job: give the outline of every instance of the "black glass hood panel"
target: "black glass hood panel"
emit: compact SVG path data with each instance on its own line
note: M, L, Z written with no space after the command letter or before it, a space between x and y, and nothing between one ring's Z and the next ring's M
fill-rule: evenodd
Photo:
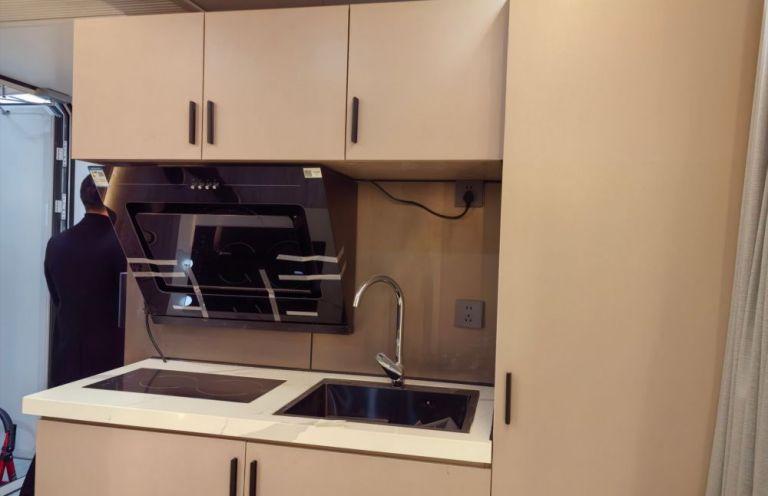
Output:
M318 332L351 332L352 303L355 264L356 182L328 169L316 167L238 164L191 166L130 165L90 167L106 207L114 212L114 226L153 319L158 322L232 326Z

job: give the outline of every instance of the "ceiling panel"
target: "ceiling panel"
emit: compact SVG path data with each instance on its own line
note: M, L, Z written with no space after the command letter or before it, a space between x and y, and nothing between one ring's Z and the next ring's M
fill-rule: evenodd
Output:
M152 14L194 11L218 11L298 7L364 3L376 3L384 1L410 1L408 0L0 0L0 22L86 17L95 16Z
M330 5L347 4L350 0L193 0L202 8L207 11L239 10L275 8L294 7L300 7L324 5Z
M297 7L332 5L364 3L373 3L399 1L410 1L408 0L192 0L202 8L207 11L243 10L254 9Z
M0 0L0 22L30 20L68 18L113 15L132 15L181 12L197 10L194 3L188 0Z

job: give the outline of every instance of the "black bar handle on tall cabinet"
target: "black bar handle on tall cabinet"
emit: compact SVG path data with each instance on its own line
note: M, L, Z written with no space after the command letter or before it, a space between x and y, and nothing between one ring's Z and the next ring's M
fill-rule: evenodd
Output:
M230 463L230 468L229 491L229 496L237 496L237 484L238 476L237 478L238 466L238 458L233 458Z
M196 142L196 135L197 113L197 104L193 101L189 101L189 113L188 111L189 122L188 126L189 138L188 139L189 143L194 145Z
M510 425L511 421L511 373L506 373L505 382L505 394L504 417L506 425Z
M214 144L214 137L215 139L214 130L214 104L210 99L207 103L207 140L208 144Z
M352 102L351 128L351 143L358 143L358 136L359 114L359 97L353 97Z
M248 496L257 496L257 474L258 462L254 460L250 464L249 487L249 491Z

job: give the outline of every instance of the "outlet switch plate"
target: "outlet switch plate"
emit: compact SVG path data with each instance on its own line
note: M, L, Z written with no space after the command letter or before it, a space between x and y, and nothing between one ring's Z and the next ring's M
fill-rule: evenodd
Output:
M455 194L455 207L465 207L465 202L463 198L465 192L468 190L472 191L474 195L474 199L471 206L472 208L484 206L484 182L481 180L464 180L460 181L456 181Z
M455 301L455 312L454 323L455 327L480 329L484 327L484 301L480 300L472 300L460 299Z

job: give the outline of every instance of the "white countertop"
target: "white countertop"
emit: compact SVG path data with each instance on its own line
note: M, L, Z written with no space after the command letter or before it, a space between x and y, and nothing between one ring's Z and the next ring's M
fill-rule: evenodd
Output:
M463 433L336 420L281 416L273 414L325 378L387 383L388 379L379 377L239 366L172 360L165 363L158 359L149 359L85 379L27 396L23 400L23 413L49 418L238 438L242 439L338 449L490 466L493 387L414 380L407 380L408 385L447 387L478 390L480 394L477 408L469 433ZM83 388L87 385L140 368L149 368L284 380L284 383L250 403L239 403L139 393Z

